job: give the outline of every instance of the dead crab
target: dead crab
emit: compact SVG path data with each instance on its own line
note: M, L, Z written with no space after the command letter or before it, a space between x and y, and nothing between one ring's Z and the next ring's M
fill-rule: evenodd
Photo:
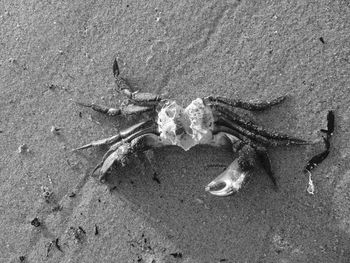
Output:
M114 163L125 165L127 159L134 153L168 145L176 145L187 151L192 147L199 144L206 144L214 146L221 146L230 145L239 156L221 174L206 186L205 190L214 195L221 196L226 196L238 191L247 180L258 161L276 186L276 180L272 171L269 157L267 151L267 147L310 144L307 141L272 131L268 131L235 113L234 109L239 108L251 111L262 111L285 100L285 96L266 102L244 102L239 100L216 96L211 96L196 99L184 109L172 100L164 99L156 94L132 92L126 81L121 77L117 61L116 59L113 66L113 72L118 89L126 95L129 103L119 108L110 108L94 104L76 102L80 105L91 108L96 111L113 116L135 114L147 112L157 113L154 118L137 124L119 132L112 137L92 142L74 150L79 150L97 146L106 145L110 148L104 155L102 160L93 171L99 170L99 179L104 180L106 175Z

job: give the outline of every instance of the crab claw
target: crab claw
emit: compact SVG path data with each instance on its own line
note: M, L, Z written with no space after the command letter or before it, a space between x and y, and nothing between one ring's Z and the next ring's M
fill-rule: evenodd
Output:
M223 173L222 173L210 183L206 186L205 190L210 193L217 196L227 196L239 191L244 183L246 182L254 168L256 164L256 151L250 145L245 145L239 150L238 155L239 155L226 169Z
M249 175L248 171L244 172L239 168L238 160L237 159L229 165L223 173L222 173L210 183L206 186L205 190L211 194L218 196L227 196L232 194L238 191L249 176Z

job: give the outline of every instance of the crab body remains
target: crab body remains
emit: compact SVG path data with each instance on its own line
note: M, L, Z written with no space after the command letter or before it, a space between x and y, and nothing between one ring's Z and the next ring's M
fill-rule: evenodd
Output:
M176 103L176 101L168 101L161 109L158 114L157 121L160 140L165 144L169 144L176 145L182 148L186 151L198 144L211 144L213 140L214 118L213 114L210 108L204 104L202 99L198 98L191 102L185 109Z
M219 176L206 186L206 191L216 196L226 196L239 191L259 162L276 186L276 180L273 174L269 157L267 153L267 147L310 144L307 141L276 132L268 130L237 114L234 109L239 108L251 111L262 111L282 102L287 97L283 96L270 101L245 102L240 100L216 96L194 99L185 109L173 100L164 99L160 96L149 93L133 92L125 80L120 76L117 60L114 60L113 72L118 91L123 93L128 99L126 104L118 108L111 108L99 105L76 102L82 106L89 107L96 111L112 116L136 114L147 112L154 113L150 119L139 123L119 132L110 138L95 141L74 150L79 150L102 145L108 145L109 149L103 157L101 161L92 172L99 170L100 180L104 181L107 174L115 163L125 165L127 160L135 153L169 145L177 145L186 151L198 144L204 144L218 147L229 145L238 156Z

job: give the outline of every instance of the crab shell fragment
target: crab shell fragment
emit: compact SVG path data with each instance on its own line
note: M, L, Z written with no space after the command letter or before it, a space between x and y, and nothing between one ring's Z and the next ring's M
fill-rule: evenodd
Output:
M210 108L204 105L202 99L198 98L185 108L185 109L177 104L176 101L168 101L162 108L158 114L158 118L157 122L161 138L165 144L169 144L176 145L182 148L186 151L198 144L207 144L212 140L213 136L212 132L213 130L214 117Z

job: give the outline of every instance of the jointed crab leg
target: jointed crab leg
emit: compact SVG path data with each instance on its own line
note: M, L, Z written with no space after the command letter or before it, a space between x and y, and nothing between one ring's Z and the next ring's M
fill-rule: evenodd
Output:
M147 134L153 134L158 135L155 127L150 127L143 130L141 130L132 134L126 138L111 145L109 149L104 155L101 162L94 168L91 174L94 174L97 169L101 168L103 164L110 155L119 148L122 144L127 143L129 143L134 139L140 136Z
M115 59L113 65L113 74L115 78L115 82L118 87L119 91L123 92L126 97L131 98L133 92L130 89L129 85L127 84L126 80L121 77L120 76L120 72L118 64L117 59Z
M309 143L304 140L297 138L284 134L279 133L274 131L269 131L262 127L255 124L251 121L247 121L245 120L241 117L233 112L228 108L224 106L218 105L213 105L212 107L218 112L222 113L223 114L229 119L235 123L237 123L245 129L262 136L268 139L272 139L280 141L286 141L291 143L289 144L305 144Z
M123 166L124 166L132 154L145 151L153 148L160 147L164 145L161 141L158 135L150 133L136 137L129 142L125 141L119 145L116 146L114 151L110 153L108 157L104 158L104 160L93 170L100 168L100 172L99 181L103 181L109 170L115 162L119 162Z
M73 151L85 149L92 147L100 146L105 145L109 145L120 141L140 131L142 131L148 128L152 128L152 130L155 129L156 125L154 121L150 120L148 121L141 122L130 127L119 132L115 135L111 137L91 142L91 143L82 146L73 150Z
M120 91L134 104L141 106L156 106L163 99L158 95L157 95L150 93L144 93L132 92L132 91L124 78L120 77L120 72L117 60L116 58L113 65L113 75L114 73L115 82L117 86L119 91Z
M265 110L271 107L280 103L285 100L286 96L282 96L270 101L245 102L240 100L227 98L218 96L209 96L203 99L205 103L211 104L215 103L216 104L226 105L228 106L240 108L251 111L260 111Z
M219 133L221 132L226 133L232 135L240 140L246 144L249 144L255 146L253 147L258 147L258 145L250 139L244 135L233 129L228 127L226 123L219 121L217 121L215 126L214 127L213 134Z
M110 108L102 105L98 105L94 103L86 103L75 101L78 105L91 108L96 111L105 114L110 115L108 116L127 115L138 114L151 111L154 110L154 106L145 106L129 104L118 108Z
M235 130L245 136L260 143L265 146L274 146L295 144L300 145L309 144L308 142L301 139L296 138L286 135L268 131L261 127L251 122L247 122L238 116L224 108L217 106L215 106L217 110L216 112L217 118L217 122L227 126Z
M277 146L276 142L272 140L268 140L268 139L260 135L255 134L245 129L229 119L227 115L220 114L217 119L215 123L219 125L226 126L231 129L240 134L240 139L241 137L243 141L245 141L244 137L245 137L257 142L259 144L266 146Z

